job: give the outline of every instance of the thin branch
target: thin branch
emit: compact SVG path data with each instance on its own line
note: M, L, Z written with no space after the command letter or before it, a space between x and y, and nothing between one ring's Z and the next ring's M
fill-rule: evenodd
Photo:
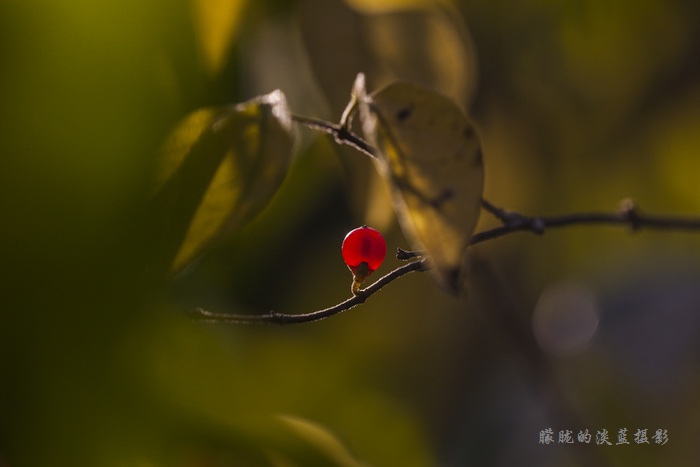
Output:
M470 244L475 244L519 231L528 231L542 235L547 228L563 227L574 225L597 224L628 225L634 231L644 228L683 230L700 230L700 218L676 216L653 215L640 212L636 205L629 200L623 201L621 210L617 212L585 212L556 216L530 217L496 208L484 199L483 204L485 209L498 217L505 225L474 234L471 239Z
M309 128L333 135L335 140L339 144L346 144L373 158L377 158L377 150L371 145L347 128L339 124L335 124L319 119L311 117L307 117L296 115L291 115L293 120Z
M425 259L419 261L411 262L394 270L366 288L361 290L359 294L339 304L329 308L305 314L285 314L273 312L266 315L254 315L222 314L214 313L198 308L191 314L191 318L198 321L224 323L251 324L259 323L284 325L289 324L304 323L321 320L350 309L365 302L366 299L391 282L402 276L415 271L423 271L428 269Z
M505 211L504 209L496 207L485 199L482 199L482 207L488 212L493 215L507 225L517 220L523 216L516 213Z

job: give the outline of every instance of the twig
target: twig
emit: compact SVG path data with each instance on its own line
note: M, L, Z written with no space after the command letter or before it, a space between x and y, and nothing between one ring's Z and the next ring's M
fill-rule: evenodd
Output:
M485 210L493 215L503 222L506 225L516 221L522 218L523 216L519 214L513 212L509 212L495 206L486 200L482 198L482 206Z
M261 323L268 324L290 324L303 323L321 320L364 303L366 299L391 282L400 277L414 271L423 271L428 269L425 259L418 261L412 262L396 269L366 288L361 290L359 294L339 304L329 308L305 314L287 314L277 313L273 311L266 315L219 314L206 311L200 308L191 313L191 318L198 321L224 323L249 324Z
M306 117L297 115L292 115L293 120L309 128L333 135L335 140L339 144L346 144L351 146L369 156L373 158L377 158L377 149L358 136L346 127L340 124L335 124L322 120L310 117Z
M700 230L700 218L653 215L640 212L637 206L630 200L626 200L621 203L622 207L618 212L590 212L576 213L558 216L530 217L497 208L484 200L482 204L486 210L492 213L503 222L502 226L474 234L471 239L470 244L475 244L502 236L517 231L528 231L538 234L543 234L545 229L549 228L588 224L600 224L629 225L633 231L645 228L685 230Z
M406 260L417 257L421 257L425 255L425 252L421 251L410 251L404 250L401 248L397 248L397 251L396 258L400 260Z

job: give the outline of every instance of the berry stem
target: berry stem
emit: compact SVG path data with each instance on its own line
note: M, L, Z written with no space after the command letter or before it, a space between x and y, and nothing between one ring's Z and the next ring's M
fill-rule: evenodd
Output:
M362 281L359 281L355 278L352 283L351 290L353 295L355 296L359 296L361 294L360 293L359 289L362 283Z

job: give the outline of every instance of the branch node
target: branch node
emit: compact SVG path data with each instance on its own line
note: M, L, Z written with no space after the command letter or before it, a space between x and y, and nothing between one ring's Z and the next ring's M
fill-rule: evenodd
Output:
M631 198L627 198L620 202L620 214L629 224L633 233L641 228L641 219L638 210L638 206L636 202Z
M396 258L400 260L407 260L412 258L424 256L424 252L420 251L411 251L403 250L400 246L397 250Z
M542 235L545 231L545 223L543 219L539 217L535 217L537 218L531 218L529 223L530 225L531 230L535 233L539 235Z
M501 221L504 225L512 227L512 226L523 223L524 216L515 212L510 212L496 206L484 199L482 199L482 207L488 212Z
M341 145L345 144L352 139L349 131L347 127L342 126L338 126L337 131L333 133L334 138L337 144Z

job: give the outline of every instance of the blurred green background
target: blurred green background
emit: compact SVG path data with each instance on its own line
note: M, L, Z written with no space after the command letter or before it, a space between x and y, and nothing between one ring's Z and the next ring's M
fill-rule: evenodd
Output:
M155 273L158 247L144 231L149 220L144 209L152 195L159 148L176 123L196 108L240 102L281 88L295 113L338 121L356 73L366 72L370 90L397 79L418 82L450 95L473 116L483 136L487 200L526 214L553 214L589 210L614 210L620 199L632 196L646 211L700 214L700 6L685 0L552 1L246 0L4 0L0 8L0 466L361 466L696 465L700 454L700 236L691 233L642 231L633 235L619 227L573 227L536 236L518 233L471 248L469 296L465 302L438 291L427 274L412 274L390 284L361 307L318 323L283 327L192 323L184 311L200 306L213 311L247 313L304 313L334 305L348 297L351 277L339 254L344 233L364 223L383 231L390 251L407 246L367 157L302 128L283 187L261 215L169 282ZM609 431L613 446L538 444L540 430ZM633 439L637 429L648 429L650 445L637 445ZM667 429L668 443L660 447L651 438L657 429ZM627 428L630 445L615 446L620 428ZM377 276L401 265L389 256ZM478 230L498 225L483 215Z

